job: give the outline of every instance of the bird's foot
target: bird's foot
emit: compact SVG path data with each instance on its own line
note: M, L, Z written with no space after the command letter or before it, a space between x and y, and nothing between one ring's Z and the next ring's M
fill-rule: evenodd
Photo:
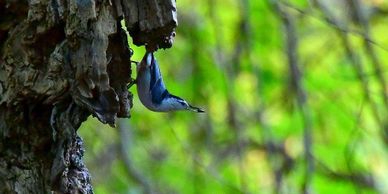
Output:
M136 79L132 79L127 86L127 89L131 88L133 85L137 83L137 80Z
M132 61L131 59L131 64L134 63L137 67L138 65L140 63L136 61Z

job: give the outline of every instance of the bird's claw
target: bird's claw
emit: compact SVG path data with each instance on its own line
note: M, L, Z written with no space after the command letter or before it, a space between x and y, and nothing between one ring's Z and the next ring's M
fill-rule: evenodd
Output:
M131 59L131 64L134 63L137 67L138 65L140 63L136 61L132 61Z
M131 88L133 85L137 83L137 80L136 79L132 79L127 86L127 89Z

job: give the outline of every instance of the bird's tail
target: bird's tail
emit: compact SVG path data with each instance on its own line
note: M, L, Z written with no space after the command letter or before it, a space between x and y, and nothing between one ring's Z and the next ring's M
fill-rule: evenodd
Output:
M189 110L193 111L194 112L200 113L204 113L206 112L202 109L197 107L195 107L189 104Z

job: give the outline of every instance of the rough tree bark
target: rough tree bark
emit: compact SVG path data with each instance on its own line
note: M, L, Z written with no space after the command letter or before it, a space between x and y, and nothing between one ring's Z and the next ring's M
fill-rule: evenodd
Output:
M0 47L1 51L0 66L0 193L48 193L52 191L59 193L93 193L89 173L82 160L83 152L82 140L77 134L77 130L81 123L91 114L104 123L114 124L117 117L130 117L130 111L132 96L127 89L127 85L131 80L130 48L128 47L126 32L121 29L120 21L124 18L129 33L136 45L151 45L161 48L171 47L177 22L175 0L31 0L27 1L9 0L0 0Z

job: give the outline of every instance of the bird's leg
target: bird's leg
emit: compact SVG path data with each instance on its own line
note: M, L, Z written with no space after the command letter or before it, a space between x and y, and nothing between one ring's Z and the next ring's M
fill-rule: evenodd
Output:
M136 64L134 65L138 66L139 62L135 61L132 61L131 59L131 64Z
M127 86L127 89L131 88L133 85L137 83L137 80L136 79L132 79L131 77L131 80Z
M127 86L128 89L132 87L135 83L136 85L136 79L131 78L131 80ZM138 66L139 62L135 61L132 61L131 59L131 65L134 64L137 66Z

